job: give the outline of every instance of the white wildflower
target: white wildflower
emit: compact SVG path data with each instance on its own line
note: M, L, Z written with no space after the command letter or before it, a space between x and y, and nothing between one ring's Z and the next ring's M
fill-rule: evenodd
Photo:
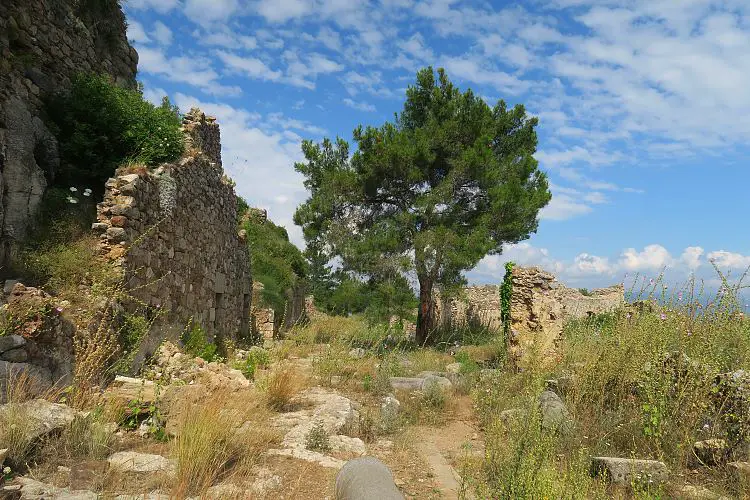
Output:
M4 467L2 471L4 475L9 475L12 471L13 470L9 467L8 466Z
M71 196L68 196L67 199L68 202L72 204L76 204L79 202L78 199L75 198Z
M72 187L72 186L68 189L72 192L76 192L79 190L75 187Z

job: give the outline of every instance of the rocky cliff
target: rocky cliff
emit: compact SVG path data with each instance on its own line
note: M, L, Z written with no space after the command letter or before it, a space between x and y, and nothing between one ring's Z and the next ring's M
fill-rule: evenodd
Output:
M110 75L117 84L134 88L138 57L136 51L127 43L125 18L117 0L1 0L0 5L0 266L4 266L11 255L16 243L25 237L47 185L53 179L60 160L56 140L45 124L43 109L45 97L70 85L71 78L80 72L93 72Z

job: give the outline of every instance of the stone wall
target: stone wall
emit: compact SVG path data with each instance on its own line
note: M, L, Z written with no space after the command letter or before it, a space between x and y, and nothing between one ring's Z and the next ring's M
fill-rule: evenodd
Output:
M266 340L276 338L278 333L278 326L273 308L263 306L261 294L264 288L262 283L254 281L252 292L252 304L251 313L253 333L253 338Z
M434 301L435 317L444 326L454 326L469 324L500 330L502 326L500 311L500 298L498 285L465 286L456 298L443 299L438 292Z
M1 0L0 5L0 265L5 266L17 243L25 237L46 188L59 166L57 142L41 118L44 97L69 87L71 78L80 72L93 72L110 75L117 84L134 88L138 54L127 42L124 16L116 0L83 1L79 0Z
M126 285L134 299L132 306L149 306L153 312L159 311L159 324L170 326L174 337L192 320L203 327L209 336L222 335L228 338L247 337L250 333L250 314L252 286L248 246L243 232L238 232L236 196L231 181L225 177L221 163L218 124L195 108L185 115L184 128L194 144L199 144L211 154L193 148L177 163L163 165L154 170L140 169L107 180L104 200L98 207L98 222L93 226L102 233L101 252L122 268ZM160 337L170 336L162 331ZM152 347L147 341L145 349Z
M537 268L514 267L512 275L513 287L511 306L511 348L516 359L524 359L535 353L543 360L554 355L555 345L560 339L564 324L570 320L611 311L624 306L624 286L618 285L592 291L586 296L577 289L569 288L558 282L554 275Z
M560 338L564 324L569 320L610 311L624 306L624 289L622 285L592 291L586 296L577 289L569 288L558 282L554 275L537 268L513 267L513 289L511 305L511 348L517 360L525 357L534 351L543 358L553 355L555 345ZM500 285L467 286L454 298L443 299L437 292L434 301L436 322L440 325L449 328L471 324L501 331Z

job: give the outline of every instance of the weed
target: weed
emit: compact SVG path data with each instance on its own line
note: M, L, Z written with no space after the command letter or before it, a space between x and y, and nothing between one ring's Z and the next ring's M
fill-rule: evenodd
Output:
M257 398L254 393L234 394L219 392L201 405L189 405L178 423L177 436L173 443L173 454L177 461L177 472L173 494L180 499L191 494L202 495L211 486L221 479L237 476L241 479L247 479L252 469L268 446L278 441L278 434L262 424L269 415L255 404Z
M194 357L199 357L207 362L215 361L219 357L218 352L218 348L216 344L209 341L205 332L202 327L191 319L183 332L181 339L185 352Z
M331 451L328 434L322 422L316 422L305 437L305 445L308 450L315 451L322 453L327 453Z
M253 348L247 353L247 357L243 360L235 363L233 368L240 370L249 381L254 379L257 368L265 368L269 366L270 362L270 354L266 351L262 349L257 349Z
M278 411L283 411L289 407L293 397L301 391L305 382L301 375L290 365L283 365L272 371L265 381L264 387L267 405L272 409Z

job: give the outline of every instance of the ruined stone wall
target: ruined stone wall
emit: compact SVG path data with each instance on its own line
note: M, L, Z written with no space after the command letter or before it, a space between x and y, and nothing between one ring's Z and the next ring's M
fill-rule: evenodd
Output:
M497 330L503 329L500 312L500 303L499 286L495 285L465 286L456 297L444 299L437 293L434 301L435 315L443 326L454 326L468 324L486 327Z
M254 281L252 292L252 304L251 313L253 333L253 338L266 340L277 338L278 326L273 308L263 306L261 294L264 288L262 283Z
M304 323L308 318L306 314L306 306L307 288L303 284L299 284L286 292L286 298L287 298L284 318L283 319L283 326L284 330L288 330L299 324Z
M560 338L564 324L569 320L614 310L624 305L624 289L622 285L592 291L586 296L576 289L569 288L558 282L554 275L537 268L514 267L512 277L513 282L511 308L511 347L517 360L526 357L533 351L543 358L553 356L555 344ZM455 297L444 299L437 292L434 301L435 317L439 324L448 328L466 325L476 325L501 331L503 327L501 319L500 285L484 285L466 287Z
M511 305L511 346L516 359L527 358L533 353L544 359L553 356L556 343L560 340L564 324L570 320L611 311L624 306L624 287L620 285L591 291L589 296L582 294L579 290L566 287L557 281L554 275L537 268L514 267L512 274L513 287Z
M116 0L1 0L0 5L0 265L5 265L17 243L25 237L46 188L60 164L56 140L41 118L43 102L46 96L69 87L71 79L79 72L93 72L110 75L117 84L134 88L138 54L127 42L124 16Z
M144 170L108 179L104 200L98 207L98 222L93 226L102 233L101 251L106 257L121 266L127 287L138 301L159 311L160 323L171 326L175 335L192 319L212 337L218 334L230 338L249 336L252 285L248 247L243 233L237 231L237 201L232 182L225 178L221 163L218 124L198 110L193 110L184 117L184 130L195 142L198 137L211 155L193 149L176 163L163 165L152 171Z

